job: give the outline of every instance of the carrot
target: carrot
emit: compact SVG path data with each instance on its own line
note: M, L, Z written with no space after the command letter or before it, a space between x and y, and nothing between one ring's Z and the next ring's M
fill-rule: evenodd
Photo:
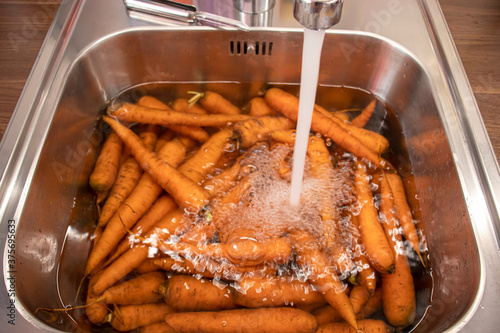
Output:
M206 114L209 113L198 104L190 104L188 100L183 98L177 98L172 104L172 108L177 111L179 111L197 114Z
M153 260L155 259L151 258L148 258L142 262L135 270L135 273L138 274L142 274L160 271L161 269L156 265L154 265Z
M197 255L201 257L205 257L217 259L226 259L238 266L243 267L254 266L265 263L287 264L290 260L292 255L292 249L288 240L285 236L277 239L271 239L265 242L258 242L254 239L242 239L229 243L211 243L195 245L187 243L170 243L159 241L158 246L163 252L168 254L173 253L180 255Z
M295 143L296 134L296 130L284 130L282 131L275 131L271 132L269 136L271 140L292 145Z
M195 95L188 101L192 104L199 102L204 109L210 113L219 114L236 115L241 113L241 110L226 99L221 95L215 92L211 91L207 91L203 92L187 92Z
M105 302L101 301L98 301L98 296L94 295L90 290L87 293L86 301L86 305L85 309L87 318L93 323L97 325L100 325L104 323L107 315L108 315L109 311L108 307L107 307ZM90 284L94 283L99 275L97 274L90 278Z
M146 326L140 327L139 330L140 333L176 333L176 331L165 322L161 322L159 323L151 324Z
M135 134L128 129L111 118L103 116L104 120L113 128L131 150L132 155L136 158L143 169L164 189L174 198L180 207L193 211L199 211L207 202L209 197L208 193L194 182L182 174L169 164L157 156L154 152L147 150Z
M365 164L358 161L355 164L355 186L360 207L358 220L359 222L359 231L361 236L361 240L365 248L367 256L374 268L381 273L386 273L391 272L394 268L394 255L387 239L385 236L384 230L378 218L378 214L373 201L373 195L371 191Z
M270 116L275 116L278 114L265 102L264 98L260 97L254 97L249 101L248 106L248 111L249 115L257 117Z
M115 181L121 155L122 147L122 142L119 137L115 132L111 132L106 140L98 157L93 171L89 178L89 183L91 187L96 193L101 195L101 199L103 193L107 193L111 188Z
M296 125L294 121L284 117L259 117L236 123L234 127L235 134L240 140L241 147L245 148L249 148L259 141L266 140L268 135L273 131L294 129Z
M393 332L393 329L381 320L366 319L358 321L359 331L365 333L388 333ZM316 333L355 333L358 332L344 322L334 322L319 326Z
M202 185L211 195L213 197L220 195L228 191L234 184L240 172L241 168L241 164L237 162L237 163L233 164L230 168L226 169L219 174L210 179L207 179Z
M108 114L116 119L128 122L132 122L154 124L166 126L173 125L205 126L216 127L223 127L230 123L246 120L252 117L248 115L238 114L231 115L225 114L193 114L170 110L164 110L148 108L128 103L122 104L122 106L115 110L109 110Z
M143 174L135 188L108 223L99 241L93 248L87 261L86 272L88 276L111 252L116 246L127 232L150 207L162 192L162 189L149 174ZM184 157L185 151L183 146L179 141L173 140L162 147L158 154L169 160L172 165L178 165Z
M349 295L349 298L352 305L355 313L357 316L361 313L364 312L365 307L370 297L370 293L368 291L365 287L358 285L354 285Z
M165 322L173 328L177 333L218 333L229 332L252 333L304 333L315 332L317 325L315 318L309 313L298 309L283 307L276 308L246 309L225 310L214 312L209 311L203 312L174 313L165 315Z
M135 305L131 305L117 306L112 315L108 317L108 321L115 330L122 331L129 331L140 327L162 322L167 314L171 313L172 311L170 306L162 302L158 303L154 303Z
M232 131L228 129L224 129L212 135L208 141L200 147L197 153L180 166L178 170L183 176L198 184L203 181L212 170L214 166L224 153L228 145L234 144L232 137ZM189 191L188 187L183 190ZM206 192L203 188L202 190Z
M375 293L377 280L376 272L369 262L365 254L365 250L360 238L361 236L359 232L359 224L358 220L359 216L352 214L351 214L352 233L351 231L352 243L351 247L354 249L352 256L354 261L356 265L357 279L358 284L364 287L371 294Z
M296 306L310 304L316 304L324 302L323 296L318 292L313 289L309 282L302 282L293 278L284 276L282 277L263 277L265 278L252 277L244 278L238 281L235 288L237 292L234 295L234 300L236 304L249 308L267 307Z
M414 283L410 265L404 251L404 246L402 236L399 227L396 213L394 207L394 203L391 190L384 172L382 174L380 190L381 194L380 207L380 212L387 238L391 246L396 259L394 273L382 275L382 295L384 314L390 324L397 326L405 327L411 324L415 318L416 312L416 304Z
M353 119L351 123L355 126L358 127L363 127L367 124L374 112L376 104L376 99L375 99L367 105L358 116Z
M97 298L97 301L103 301L109 304L127 305L153 303L160 301L162 298L158 290L161 284L168 280L167 279L166 275L161 272L151 272L149 273L141 274L131 279L114 286L106 290L102 295Z
M340 316L354 328L357 329L356 318L353 308L347 296L343 291L346 288L339 279L335 272L330 268L329 261L324 252L310 245L315 243L309 234L303 231L291 232L291 236L294 242L294 249L297 254L296 262L301 269L308 272L307 278L316 289L323 294L326 301L335 309L339 312Z
M369 317L377 312L381 309L382 309L382 290L381 288L377 288L373 294L369 298L364 310L358 314L358 319L364 319Z
M124 162L120 167L115 182L103 207L99 216L98 225L104 227L116 212L121 203L123 202L133 189L139 180L140 176L142 175L142 171L135 159L131 157Z
M216 282L210 279L198 279L189 275L174 275L168 281L161 285L160 292L165 302L178 312L205 311L214 311L232 309L236 306L233 300L234 290L228 285L220 281Z
M343 148L357 156L368 160L378 166L381 161L378 155L363 144L356 138L351 135L336 122L332 120L329 116L326 116L315 110L314 109L311 125L312 130L330 138L336 143ZM272 107L287 117L296 122L298 118L298 111L299 99L296 97L278 88L271 88L266 92L265 97L266 102Z
M400 225L405 239L409 241L413 249L420 259L423 265L425 265L420 253L420 244L419 239L414 222L412 213L407 201L407 197L405 191L402 181L399 175L395 173L387 172L385 174L393 196L394 204L399 220Z

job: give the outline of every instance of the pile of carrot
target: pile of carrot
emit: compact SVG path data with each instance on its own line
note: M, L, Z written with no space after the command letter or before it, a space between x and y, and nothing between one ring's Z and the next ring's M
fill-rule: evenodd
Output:
M110 326L119 331L139 330L143 332L371 332L388 332L413 325L416 313L415 288L410 265L417 257L425 267L422 240L405 192L404 181L388 159L389 142L384 136L364 128L377 111L375 99L355 115L327 110L317 104L314 109L307 155L306 176L316 182L313 194L304 194L306 205L309 195L315 204L298 220L293 214L264 219L252 217L253 211L279 208L287 203L262 199L269 187L289 183L299 99L282 89L273 87L241 108L212 90L193 94L196 98L164 101L148 96L106 112L102 119L111 129L89 181L95 193L100 215L92 239L93 245L84 275L87 318L97 326Z

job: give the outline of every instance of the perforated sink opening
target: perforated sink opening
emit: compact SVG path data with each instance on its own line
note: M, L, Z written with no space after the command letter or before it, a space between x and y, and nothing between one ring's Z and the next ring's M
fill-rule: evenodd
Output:
M273 42L267 41L230 41L229 46L229 50L231 55L256 55L271 56L273 48Z

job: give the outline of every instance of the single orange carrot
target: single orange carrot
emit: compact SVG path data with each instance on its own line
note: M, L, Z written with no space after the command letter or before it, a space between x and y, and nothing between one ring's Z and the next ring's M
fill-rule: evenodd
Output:
M207 91L203 92L188 92L195 95L188 101L193 104L199 102L205 110L207 110L209 113L220 114L236 115L241 113L241 110L226 99L218 93L211 91Z
M316 331L317 324L315 318L309 313L299 309L284 307L278 307L274 308L250 309L242 309L215 311L172 313L165 316L165 322L167 323L178 332L187 333L209 333L242 332L277 333L312 333Z
M197 114L206 114L209 113L198 104L191 103L191 105L188 100L183 98L176 98L172 104L172 108L177 111L179 111Z
M385 235L384 230L378 218L378 213L375 207L365 164L356 160L355 165L355 187L360 207L358 220L359 224L359 230L361 237L361 241L365 248L367 256L374 268L381 273L388 273L394 270L394 255L389 243Z
M172 125L206 126L215 127L223 127L230 123L241 121L251 118L249 115L237 114L232 115L222 114L193 114L170 110L164 110L148 108L128 103L122 104L122 106L115 110L108 112L110 116L122 121L152 124L167 126Z
M358 116L353 119L351 123L355 126L358 127L363 127L367 124L374 112L376 105L376 99L375 99L367 105Z
M97 325L100 325L104 323L107 316L109 312L109 308L107 307L106 303L102 301L98 301L98 296L94 295L90 290L88 290L86 300L86 305L85 310L87 318L93 323ZM97 274L90 278L89 284L93 284L95 282L99 275Z
M240 279L235 287L237 292L234 295L234 300L236 304L249 308L290 306L296 306L308 304L317 304L324 301L322 294L314 290L309 282L303 282L289 276L277 277L269 277L251 277Z
M277 113L265 102L264 98L260 97L254 97L249 101L248 106L248 111L249 115L257 117L270 116L277 116Z
M165 302L178 312L205 311L216 311L221 310L234 309L236 305L233 300L234 289L222 281L218 281L216 286L214 281L210 279L201 279L188 275L181 274L173 276L160 286L159 291Z
M361 236L359 232L359 224L358 220L359 216L351 214L352 233L351 231L353 255L352 253L353 260L356 265L357 279L357 283L365 288L371 294L375 293L377 281L377 276L376 272L370 263L365 254L366 252L361 240Z
M111 188L115 181L119 166L119 162L121 157L122 146L122 142L119 137L115 132L111 132L105 142L99 155L92 173L89 178L89 184L94 191L99 194L107 193Z

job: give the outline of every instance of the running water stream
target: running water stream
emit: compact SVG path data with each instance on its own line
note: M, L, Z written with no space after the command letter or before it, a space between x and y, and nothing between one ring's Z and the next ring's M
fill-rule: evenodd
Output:
M293 158L291 187L290 202L291 206L298 207L300 200L308 141L316 95L318 80L321 54L325 32L324 30L313 30L304 28L304 36L301 73L299 109Z

